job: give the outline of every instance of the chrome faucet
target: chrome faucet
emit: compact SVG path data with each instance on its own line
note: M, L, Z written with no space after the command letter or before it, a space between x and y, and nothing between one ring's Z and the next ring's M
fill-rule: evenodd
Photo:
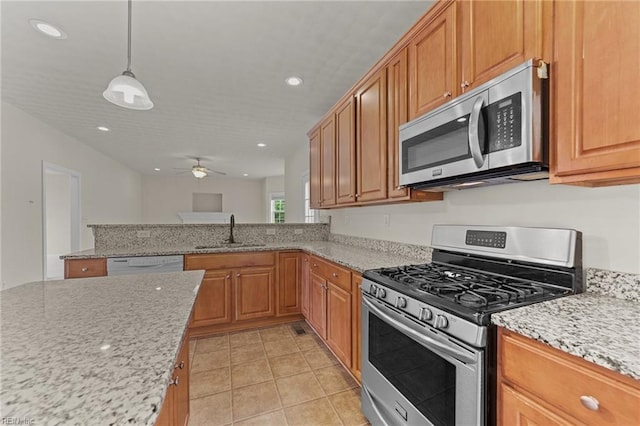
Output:
M235 224L235 219L233 214L231 214L230 219L230 237L229 235L228 243L232 244L235 243L233 232L233 231Z

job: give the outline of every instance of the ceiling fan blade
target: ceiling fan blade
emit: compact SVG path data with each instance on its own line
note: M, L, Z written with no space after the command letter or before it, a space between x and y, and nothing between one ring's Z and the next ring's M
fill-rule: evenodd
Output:
M225 172L213 170L208 170L211 172L221 175L227 175L227 173Z

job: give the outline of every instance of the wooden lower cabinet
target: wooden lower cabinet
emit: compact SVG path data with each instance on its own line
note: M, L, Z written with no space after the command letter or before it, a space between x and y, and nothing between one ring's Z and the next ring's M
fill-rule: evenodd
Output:
M327 303L326 332L326 339L329 346L334 352L339 359L341 359L346 367L351 367L352 363L352 349L351 345L352 339L351 323L352 319L351 293L328 281L326 291Z
M310 262L309 264L310 256L304 252L301 256L302 258L301 285L301 311L305 318L309 317L310 301Z
M77 278L83 278L105 276L107 275L106 258L98 258L96 259L65 259L64 264L65 268L64 275L64 279Z
M359 274L354 272L352 275L352 289L351 293L352 297L352 318L351 322L352 342L352 361L351 370L358 380L361 380L361 307L362 297L361 292L362 276Z
M640 425L640 381L622 375L513 332L500 328L498 332L498 388L497 409L499 425L554 424L622 425Z
M235 303L234 305L235 311L234 320L247 320L273 316L275 315L274 292L274 285L275 267L262 267L260 268L246 268L235 271L234 282Z
M301 285L303 266L303 255L298 251L280 252L278 255L278 266L277 303L277 315L280 316L291 314L299 314L302 310L301 306L302 300L301 292L302 290Z
M308 319L310 323L315 329L320 336L325 340L327 336L326 331L327 303L326 302L326 280L312 272L310 274L309 291L310 295L309 314Z
M189 372L190 368L189 361L189 342L187 337L183 343L175 363L171 378L160 413L156 421L156 426L184 426L188 424L189 414Z
M195 327L211 325L231 322L232 318L231 300L231 270L215 270L206 272L200 287L194 306L193 320L191 325Z

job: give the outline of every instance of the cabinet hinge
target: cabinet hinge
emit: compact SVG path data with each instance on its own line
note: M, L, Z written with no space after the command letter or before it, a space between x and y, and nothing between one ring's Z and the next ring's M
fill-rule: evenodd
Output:
M537 75L539 79L548 79L548 67L546 63L542 60L540 60L537 67Z

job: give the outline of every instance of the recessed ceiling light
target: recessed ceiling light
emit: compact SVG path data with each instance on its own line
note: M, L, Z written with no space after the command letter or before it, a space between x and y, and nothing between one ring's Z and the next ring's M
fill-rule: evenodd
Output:
M250 175L248 173L244 173L243 176L246 177Z
M268 146L264 143L257 143L257 146L260 147L265 147Z
M154 171L160 171L161 169L156 167L155 169L154 167Z
M110 131L110 128L103 126L98 126L97 129L103 132L107 132Z
M293 76L289 77L285 80L288 85L293 86L298 86L302 84L303 82L302 78L296 76Z
M59 39L66 39L67 35L59 28L49 23L39 20L35 19L31 19L29 22L31 26L40 32L52 38Z

